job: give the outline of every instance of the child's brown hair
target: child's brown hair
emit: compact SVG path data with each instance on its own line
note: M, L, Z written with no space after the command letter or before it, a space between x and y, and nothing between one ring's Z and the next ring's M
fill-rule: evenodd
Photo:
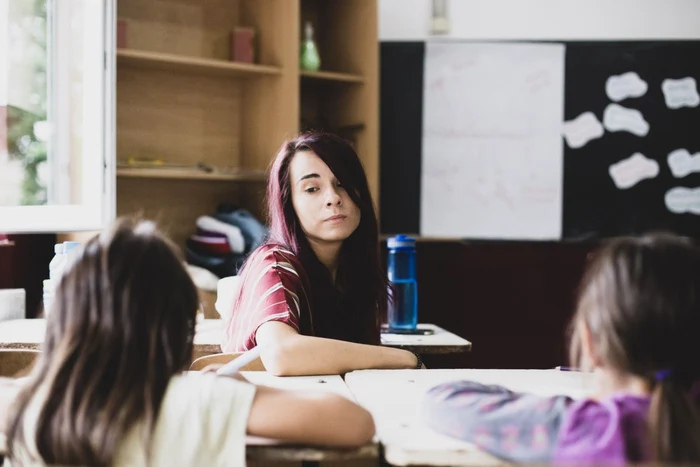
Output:
M700 419L695 402L689 391L700 375L700 249L687 239L667 234L656 234L633 238L620 238L611 241L599 250L588 267L581 285L577 309L574 317L571 356L572 365L580 366L582 362L582 328L587 326L595 356L611 370L645 379L651 389L652 399L649 416L650 434L655 460L679 462L684 461L700 461Z

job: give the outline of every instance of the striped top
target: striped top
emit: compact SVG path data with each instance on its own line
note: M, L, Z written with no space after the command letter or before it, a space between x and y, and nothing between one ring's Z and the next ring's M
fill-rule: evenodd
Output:
M267 244L261 247L249 258L238 295L233 302L235 307L226 323L222 351L227 352L240 352L250 349L256 345L256 331L265 322L276 321L284 323L301 333L302 313L309 313L309 303L303 288L304 281L298 273L303 273L303 268L295 254L279 246Z

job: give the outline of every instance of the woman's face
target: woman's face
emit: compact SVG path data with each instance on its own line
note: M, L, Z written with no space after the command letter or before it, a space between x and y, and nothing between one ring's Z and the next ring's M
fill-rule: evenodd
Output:
M361 212L326 164L313 151L299 151L294 155L290 164L290 179L292 203L303 230L309 240L319 242L341 242L349 237L359 225Z

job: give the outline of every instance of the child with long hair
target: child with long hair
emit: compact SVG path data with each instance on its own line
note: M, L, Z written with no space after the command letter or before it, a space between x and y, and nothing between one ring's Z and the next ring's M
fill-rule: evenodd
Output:
M341 396L260 387L212 373L181 373L191 362L198 300L196 289L171 243L157 231L152 222L126 220L115 224L87 242L82 252L74 259L58 284L41 355L27 378L19 384L20 390L12 400L9 418L0 422L6 429L9 461L18 465L37 463L68 465L245 465L245 434L311 444L349 446L366 444L375 433L371 417L365 410ZM6 405L0 413L5 418L8 400L0 398Z
M267 370L277 375L336 374L366 368L421 368L420 358L412 352L380 346L380 317L387 311L389 285L380 263L378 228L376 216L365 173L357 154L347 142L335 135L324 133L306 133L283 144L271 168L267 191L270 237L265 244L252 253L240 274L242 282L227 322L222 348L228 352L242 351L263 344L262 360Z
M571 360L573 365L594 373L597 389L592 397L577 402L565 397L543 398L525 394L516 394L498 386L486 386L466 381L443 384L429 391L424 408L425 419L437 431L478 444L481 448L499 457L518 462L570 462L602 464L655 461L670 462L700 462L700 425L697 384L700 377L700 250L688 240L669 235L651 235L638 238L624 238L613 240L601 249L585 273L572 326Z

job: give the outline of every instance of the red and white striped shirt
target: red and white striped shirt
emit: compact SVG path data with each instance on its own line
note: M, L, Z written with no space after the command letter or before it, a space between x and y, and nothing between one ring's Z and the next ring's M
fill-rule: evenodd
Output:
M302 280L299 274L303 272L303 268L297 257L291 252L277 245L264 245L257 250L248 261L237 296L234 300L234 309L230 315L226 324L222 351L227 352L241 352L252 348L256 345L256 331L265 322L278 321L287 324L300 333L302 313L309 313L309 306Z

